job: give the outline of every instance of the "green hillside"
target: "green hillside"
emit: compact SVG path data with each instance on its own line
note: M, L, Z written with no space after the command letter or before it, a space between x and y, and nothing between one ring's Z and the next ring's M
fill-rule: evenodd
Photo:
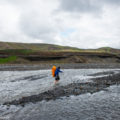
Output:
M18 43L0 42L0 64L30 64L49 63L120 63L120 50L108 47L105 47L97 49L80 49L73 47L64 46L49 44L32 44Z
M27 49L31 50L44 51L50 51L48 50L54 51L52 50L56 51L54 50L61 51L66 51L77 50L81 50L79 49L74 47L62 46L50 44L39 44L41 43L37 44L33 44L21 43L14 43L4 42L0 42L0 50L13 49L25 49L23 50Z
M60 51L65 52L69 51L70 52L91 52L95 53L93 52L98 53L96 52L101 53L102 53L106 52L104 53L108 52L106 53L120 54L120 49L116 49L108 47L104 47L97 49L81 49L73 47L65 46L56 45L50 44L45 44L41 43L35 44L30 43L32 44L28 43L18 43L4 42L0 42L0 51L12 52L10 51L14 52L15 49L16 52L29 53L30 53L34 51L53 51L58 52Z

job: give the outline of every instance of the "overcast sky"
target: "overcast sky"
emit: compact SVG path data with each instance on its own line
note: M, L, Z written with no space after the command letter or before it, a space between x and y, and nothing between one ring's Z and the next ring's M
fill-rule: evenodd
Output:
M120 48L120 0L0 0L0 41L16 42L35 43L47 43L71 46L82 48L97 48L107 46L116 48Z

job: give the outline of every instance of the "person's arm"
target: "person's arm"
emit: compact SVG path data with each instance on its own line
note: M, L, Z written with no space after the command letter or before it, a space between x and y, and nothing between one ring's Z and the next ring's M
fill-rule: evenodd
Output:
M59 70L59 72L64 72L60 70Z

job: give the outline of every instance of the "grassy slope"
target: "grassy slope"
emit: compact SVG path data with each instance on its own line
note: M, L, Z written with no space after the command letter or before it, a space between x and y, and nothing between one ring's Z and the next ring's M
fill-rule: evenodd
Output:
M16 56L9 56L11 57L4 58L0 58L0 64L11 63L9 62L14 62L18 59L17 58Z
M17 43L12 43L4 42L0 42L0 50L14 49L17 50L15 49L32 50L29 52L34 51L56 51L54 52L61 51L68 51L73 52L71 51L76 52L101 52L114 53L112 54L119 53L120 55L120 49L114 49L109 47L105 47L97 49L81 49L73 47L63 46L48 44L33 44ZM23 52L25 52L24 50Z
M71 58L70 56L65 59L55 60L53 59L51 62L70 62L84 62L82 63L89 61L87 62L91 61L94 62L98 61L102 61L103 63L104 58L99 58L96 56L103 55L110 54L112 58L113 53L115 56L119 56L120 58L120 50L118 49L114 49L109 47L105 47L97 49L80 49L72 47L64 46L55 45L49 44L30 44L16 43L0 42L0 56L1 54L0 60L0 64L13 63L31 63L27 58L26 60L25 56L32 56L34 59L34 55L36 55L42 57L48 57L48 62L50 62L49 57L62 57L72 53L72 54ZM87 56L83 57L76 54L78 53L86 55ZM95 56L97 57L96 58L91 56L89 59L89 56L93 54ZM116 61L116 58L113 60ZM4 56L7 55L7 57ZM23 56L20 56L21 55Z
M0 42L0 50L13 49L28 49L40 51L53 50L57 50L57 51L61 50L59 51L72 50L80 50L78 48L63 46L48 44L32 44L18 43L12 43L4 42Z

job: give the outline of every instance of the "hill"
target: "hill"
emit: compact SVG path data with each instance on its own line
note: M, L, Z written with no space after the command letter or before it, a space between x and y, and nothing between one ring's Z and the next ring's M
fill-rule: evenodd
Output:
M15 50L26 50L41 51L71 51L75 52L73 51L80 52L101 52L116 53L120 53L120 49L116 49L108 47L104 47L96 49L82 49L74 47L64 46L57 45L51 44L46 44L40 43L36 44L32 43L21 43L5 42L0 42L0 50L10 50L14 49Z
M56 51L54 50L61 51L68 51L77 50L81 50L79 48L64 46L49 44L44 44L40 43L36 44L24 43L16 43L4 42L0 42L0 50L13 49L24 49L25 51L25 49L29 50L42 51L50 51L48 50L53 51L53 50Z
M49 63L120 63L120 50L108 47L105 47L97 49L81 49L73 47L63 46L48 44L32 44L18 43L0 42L0 64L30 64Z

